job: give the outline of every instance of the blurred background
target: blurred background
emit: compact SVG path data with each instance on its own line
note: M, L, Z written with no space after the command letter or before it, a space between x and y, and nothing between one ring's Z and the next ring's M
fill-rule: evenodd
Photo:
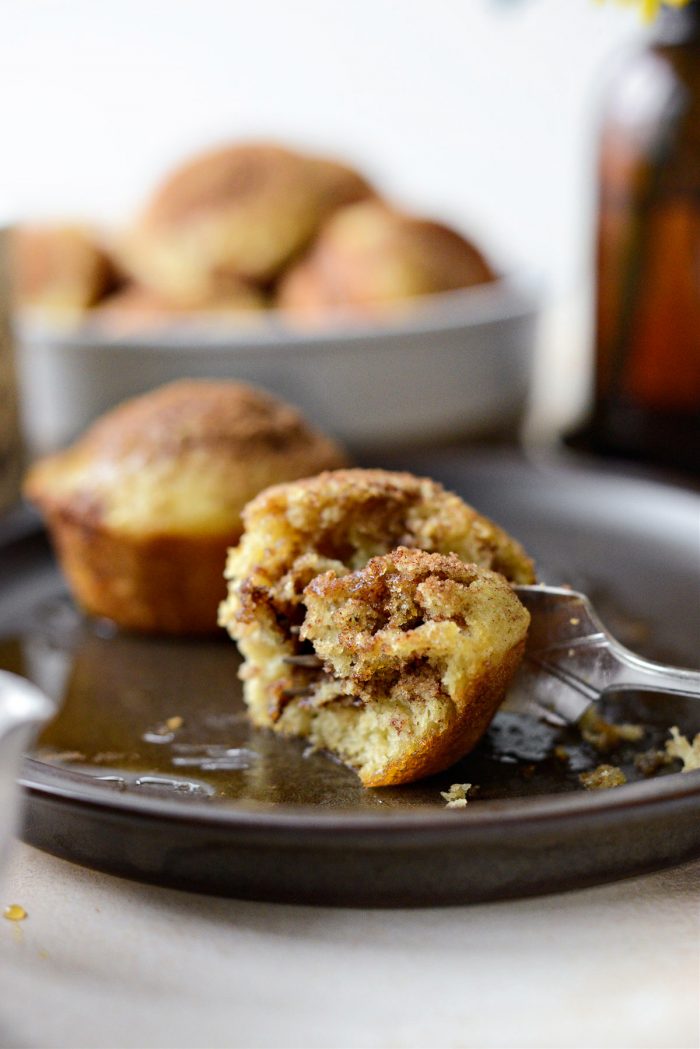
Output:
M397 207L449 223L473 240L501 272L524 278L539 294L537 349L529 375L529 433L544 438L562 432L582 417L589 399L592 368L592 295L596 146L601 101L616 70L650 33L635 5L589 0L355 0L350 5L326 0L259 0L254 4L233 0L106 0L98 5L84 0L51 0L36 4L4 0L0 60L0 116L5 135L0 193L0 223L77 220L112 229L130 222L165 175L200 150L242 139L267 139L343 160L362 172ZM48 418L60 378L46 367L45 347L34 348L19 369L33 419ZM305 402L291 378L276 374L275 392L295 398L320 424L334 428L320 396ZM60 420L52 432L35 438L39 451L76 435ZM268 374L257 367L235 376L265 383ZM511 418L524 386L522 377L511 407L493 410ZM114 389L112 400L139 391L125 385ZM499 328L492 333L493 344L512 338ZM353 443L355 435L341 423L336 432ZM92 417L111 403L105 398L88 414ZM75 401L65 406L65 416L75 416ZM86 404L93 391L77 391ZM474 432L484 425L474 416Z
M602 84L622 55L648 33L636 9L594 0L336 0L196 0L102 0L50 0L40 3L4 0L0 60L0 117L4 131L0 219L74 217L106 222L127 220L166 171L196 150L240 137L268 137L346 158L402 203L463 227L506 267L542 274L552 295L564 294L584 280L588 270L594 171L592 149Z

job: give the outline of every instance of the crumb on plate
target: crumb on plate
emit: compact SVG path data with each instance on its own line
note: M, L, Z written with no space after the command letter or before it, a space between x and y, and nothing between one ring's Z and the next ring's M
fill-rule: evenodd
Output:
M585 742L601 753L607 753L620 747L623 742L637 742L642 739L644 732L643 726L629 723L615 724L604 719L593 707L589 707L580 719L578 724L581 735Z
M601 764L595 768L584 772L579 775L579 780L585 789L590 790L594 790L607 789L624 785L627 781L625 774L620 768L606 764Z
M462 808L466 807L468 800L467 796L473 785L469 783L453 783L448 790L439 792L446 803L446 808Z
M634 766L637 771L647 778L653 776L658 772L661 767L671 764L675 757L666 751L655 748L652 748L634 757Z
M666 753L672 757L680 760L683 766L682 773L700 769L700 733L696 734L691 744L685 735L681 734L677 726L673 726L669 730L671 737L665 744Z

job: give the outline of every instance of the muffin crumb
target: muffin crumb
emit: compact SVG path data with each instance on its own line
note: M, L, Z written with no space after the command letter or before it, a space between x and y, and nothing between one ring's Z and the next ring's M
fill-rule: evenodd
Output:
M593 707L589 707L584 713L578 723L582 738L598 752L605 754L617 749L625 742L637 742L642 739L644 732L643 726L629 723L615 724L604 719Z
M472 783L453 783L447 792L441 790L440 794L446 803L445 807L451 809L467 807L468 802L467 794L471 791Z
M579 776L579 780L585 789L590 790L596 790L607 789L617 787L624 785L627 781L625 774L620 768L606 764L602 764L593 769L583 772Z
M652 748L634 757L634 766L637 771L646 777L654 776L662 767L670 765L674 761L674 756L664 750Z
M700 733L696 734L691 744L685 735L681 734L677 726L672 726L669 731L672 738L666 742L665 747L666 753L672 758L676 758L682 762L682 772L688 772L700 769Z

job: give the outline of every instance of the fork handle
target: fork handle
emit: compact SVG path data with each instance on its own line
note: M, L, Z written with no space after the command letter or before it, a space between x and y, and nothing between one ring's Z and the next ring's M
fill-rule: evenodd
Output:
M607 642L612 659L608 673L610 679L604 687L656 689L660 691L681 693L687 695L700 697L700 672L678 667L660 664L644 659L626 648L613 638Z
M561 651L543 656L530 656L531 661L578 695L579 699L570 699L565 705L561 696L554 705L567 720L577 720L589 703L598 699L603 692L610 689L629 690L635 689L652 690L700 698L700 672L658 664L645 660L606 638L591 638L587 645L578 645L567 653Z
M525 662L544 672L550 681L543 683L541 690L546 706L560 714L567 721L576 721L592 702L596 701L606 689L651 689L700 698L700 672L652 662L627 649L608 632L585 595L561 588L535 586L515 588L532 615Z

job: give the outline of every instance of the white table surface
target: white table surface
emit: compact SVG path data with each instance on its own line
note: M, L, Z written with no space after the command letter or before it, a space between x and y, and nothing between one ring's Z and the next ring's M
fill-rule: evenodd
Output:
M382 911L297 907L208 898L133 883L86 870L18 844L0 890L2 901L22 903L29 915L20 925L0 920L0 1044L4 1047L428 1047L697 1047L700 1036L698 1013L700 982L700 863L582 891L527 900L440 909Z
M700 1045L700 863L581 891L528 900L441 909L382 911L297 907L208 898L132 883L77 867L17 843L0 885L0 907L19 902L29 914L20 925L0 919L0 1049L210 1047L542 1047L683 1049ZM543 328L529 429L536 439L561 427L581 408L587 380L580 346L585 340L585 302L548 314ZM569 345L568 360L562 360L561 345ZM572 331L580 333L575 354Z

